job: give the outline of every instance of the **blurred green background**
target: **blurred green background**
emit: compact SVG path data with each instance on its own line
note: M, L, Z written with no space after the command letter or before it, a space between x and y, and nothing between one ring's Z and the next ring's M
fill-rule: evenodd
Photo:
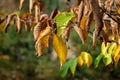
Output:
M119 64L116 68L112 65L111 65L106 68L102 64L98 67L100 68L94 69L93 67L87 68L85 67L87 66L79 67L78 65L75 76L72 76L70 72L65 78L60 77L59 71L60 69L59 61L55 54L56 53L52 50L52 46L46 49L45 54L45 55L41 57L37 57L35 51L34 47L35 41L34 43L32 31L31 32L27 32L23 29L21 34L18 34L15 28L15 25L11 24L9 28L8 27L8 32L6 33L3 32L3 25L5 24L0 24L0 80L94 80L118 80L120 79L120 75ZM78 56L81 51L86 51L92 54L92 55L94 59L100 52L100 44L102 43L98 42L97 50L96 48L95 52L92 45L92 40L89 36L84 46L78 38L78 37L77 33L73 30L71 30L70 39L67 44L68 44L68 57L71 58L75 56ZM27 12L29 10L28 8L29 4L28 0L26 0L22 11L19 11L18 7L19 3L19 0L1 0L0 5L0 16L3 16L8 14L14 11L17 11L21 13L23 12ZM65 5L63 1L64 0L43 0L43 5L44 3L43 10L44 12L48 14L57 6L58 6L60 10L65 10ZM93 31L93 28L91 28L91 31Z

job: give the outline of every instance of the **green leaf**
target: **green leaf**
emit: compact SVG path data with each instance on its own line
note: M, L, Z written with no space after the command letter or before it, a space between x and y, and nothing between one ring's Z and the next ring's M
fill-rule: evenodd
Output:
M97 68L100 62L104 55L101 53L96 57L96 58L94 62L94 68Z
M116 41L115 43L114 41L110 46L108 50L108 54L112 54L112 53L114 49L117 45Z
M76 69L77 63L77 59L79 58L74 58L72 59L71 59L64 64L61 68L60 70L60 74L63 78L64 77L66 76L69 69L70 69L73 75L74 75Z
M75 58L71 59L71 60L70 64L71 62L70 69L73 76L75 73L77 64L78 58Z
M107 54L103 59L103 61L105 65L106 66L112 63L112 55L111 54Z
M70 20L74 17L75 17L75 14L74 13L66 12L61 12L61 13L56 15L54 19L55 19L57 26L57 34L60 35L61 35L62 32L68 24Z

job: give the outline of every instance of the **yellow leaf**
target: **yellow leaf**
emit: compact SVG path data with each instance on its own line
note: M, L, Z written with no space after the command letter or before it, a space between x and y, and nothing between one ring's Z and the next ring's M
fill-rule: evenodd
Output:
M120 58L119 54L120 56L120 45L118 45L113 51L113 58L115 62L115 64L117 64Z
M110 45L111 44L107 42L105 45L105 42L102 42L101 49L102 54L105 56L108 49Z
M89 53L85 52L81 52L81 54L83 58L84 64L88 65L87 66L87 67L91 67L90 66L92 63L92 57Z
M66 45L63 41L58 35L54 34L53 35L53 46L59 58L61 66L65 63L67 54L67 49Z
M78 62L81 67L83 64L83 60L81 56L78 57Z
M87 67L90 67L90 65L92 64L92 56L88 53L87 52L81 52L79 57L78 60L81 60L81 62L79 63L81 66L83 63L87 65ZM80 57L81 56L81 57ZM82 62L83 61L83 62Z

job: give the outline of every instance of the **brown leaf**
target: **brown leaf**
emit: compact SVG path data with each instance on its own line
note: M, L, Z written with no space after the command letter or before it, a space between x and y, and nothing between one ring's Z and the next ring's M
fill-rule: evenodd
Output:
M19 10L20 9L21 10L23 6L23 4L25 0L20 0Z
M21 33L22 28L20 19L18 15L16 17L16 22L17 32L20 33Z
M38 56L44 55L43 54L45 49L48 45L49 44L49 40L52 30L52 28L48 26L49 27L45 27L47 28L40 33L35 45L36 53Z
M105 42L108 42L109 33L108 28L110 27L109 22L104 20L103 24L104 24L102 31L103 37Z
M71 26L67 26L64 30L62 34L62 38L66 40L67 41L68 41L70 33L70 29L73 28Z
M78 33L79 37L80 37L83 44L85 43L83 32L81 28L76 26L73 26L74 30Z
M39 6L35 5L35 20L37 23L40 15L40 11Z
M50 19L53 19L58 13L58 9L56 8L51 12L50 17Z
M34 28L34 29L33 33L35 42L37 40L39 35L41 31L45 29L47 25L46 20L47 22L47 18L45 17L41 18L41 19Z
M103 15L101 11L100 13L100 9L98 5L98 0L91 0L91 5L93 10L93 14L95 22L95 28L93 34L93 40L94 50L96 47L97 39L99 34L100 34L102 27L103 27L102 16Z
M34 0L28 0L30 1L29 4L29 10L30 14L32 14L33 4L34 4Z
M118 23L112 20L110 21L112 32L112 33L115 37L116 41L117 39L117 38L119 35L118 27Z
M6 22L4 29L5 32L7 32L7 29L10 23L10 22L15 15L16 14L11 13L13 14L9 14L7 17Z
M79 6L78 17L77 23L78 21L78 27L81 25L79 24L83 15L84 7L83 1L82 0Z

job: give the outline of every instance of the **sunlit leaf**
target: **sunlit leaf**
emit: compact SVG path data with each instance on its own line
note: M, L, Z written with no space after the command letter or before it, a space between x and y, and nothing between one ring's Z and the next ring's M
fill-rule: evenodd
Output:
M57 26L57 31L58 33L56 34L61 35L62 32L68 24L70 20L74 17L75 17L75 14L73 13L67 12L64 12L57 14L54 19L55 19Z
M106 53L110 45L111 44L107 42L105 45L105 42L102 42L101 47L101 51L103 55L106 55Z
M105 65L106 66L112 63L112 55L111 54L107 54L103 59L103 61Z
M21 10L23 6L23 4L25 0L20 0L19 10L20 9Z
M117 64L120 58L120 45L118 45L113 51L112 55L115 62L115 64Z
M96 58L94 62L94 68L97 68L101 60L104 56L101 52Z
M63 41L58 35L54 34L53 35L53 46L59 58L61 66L65 63L67 54L67 49L66 45Z
M78 63L81 67L82 66L84 62L83 61L82 56L79 56L78 59Z
M90 66L92 63L92 57L89 53L85 52L81 52L81 54L80 54L83 60L83 63L87 65L87 67L91 67Z

